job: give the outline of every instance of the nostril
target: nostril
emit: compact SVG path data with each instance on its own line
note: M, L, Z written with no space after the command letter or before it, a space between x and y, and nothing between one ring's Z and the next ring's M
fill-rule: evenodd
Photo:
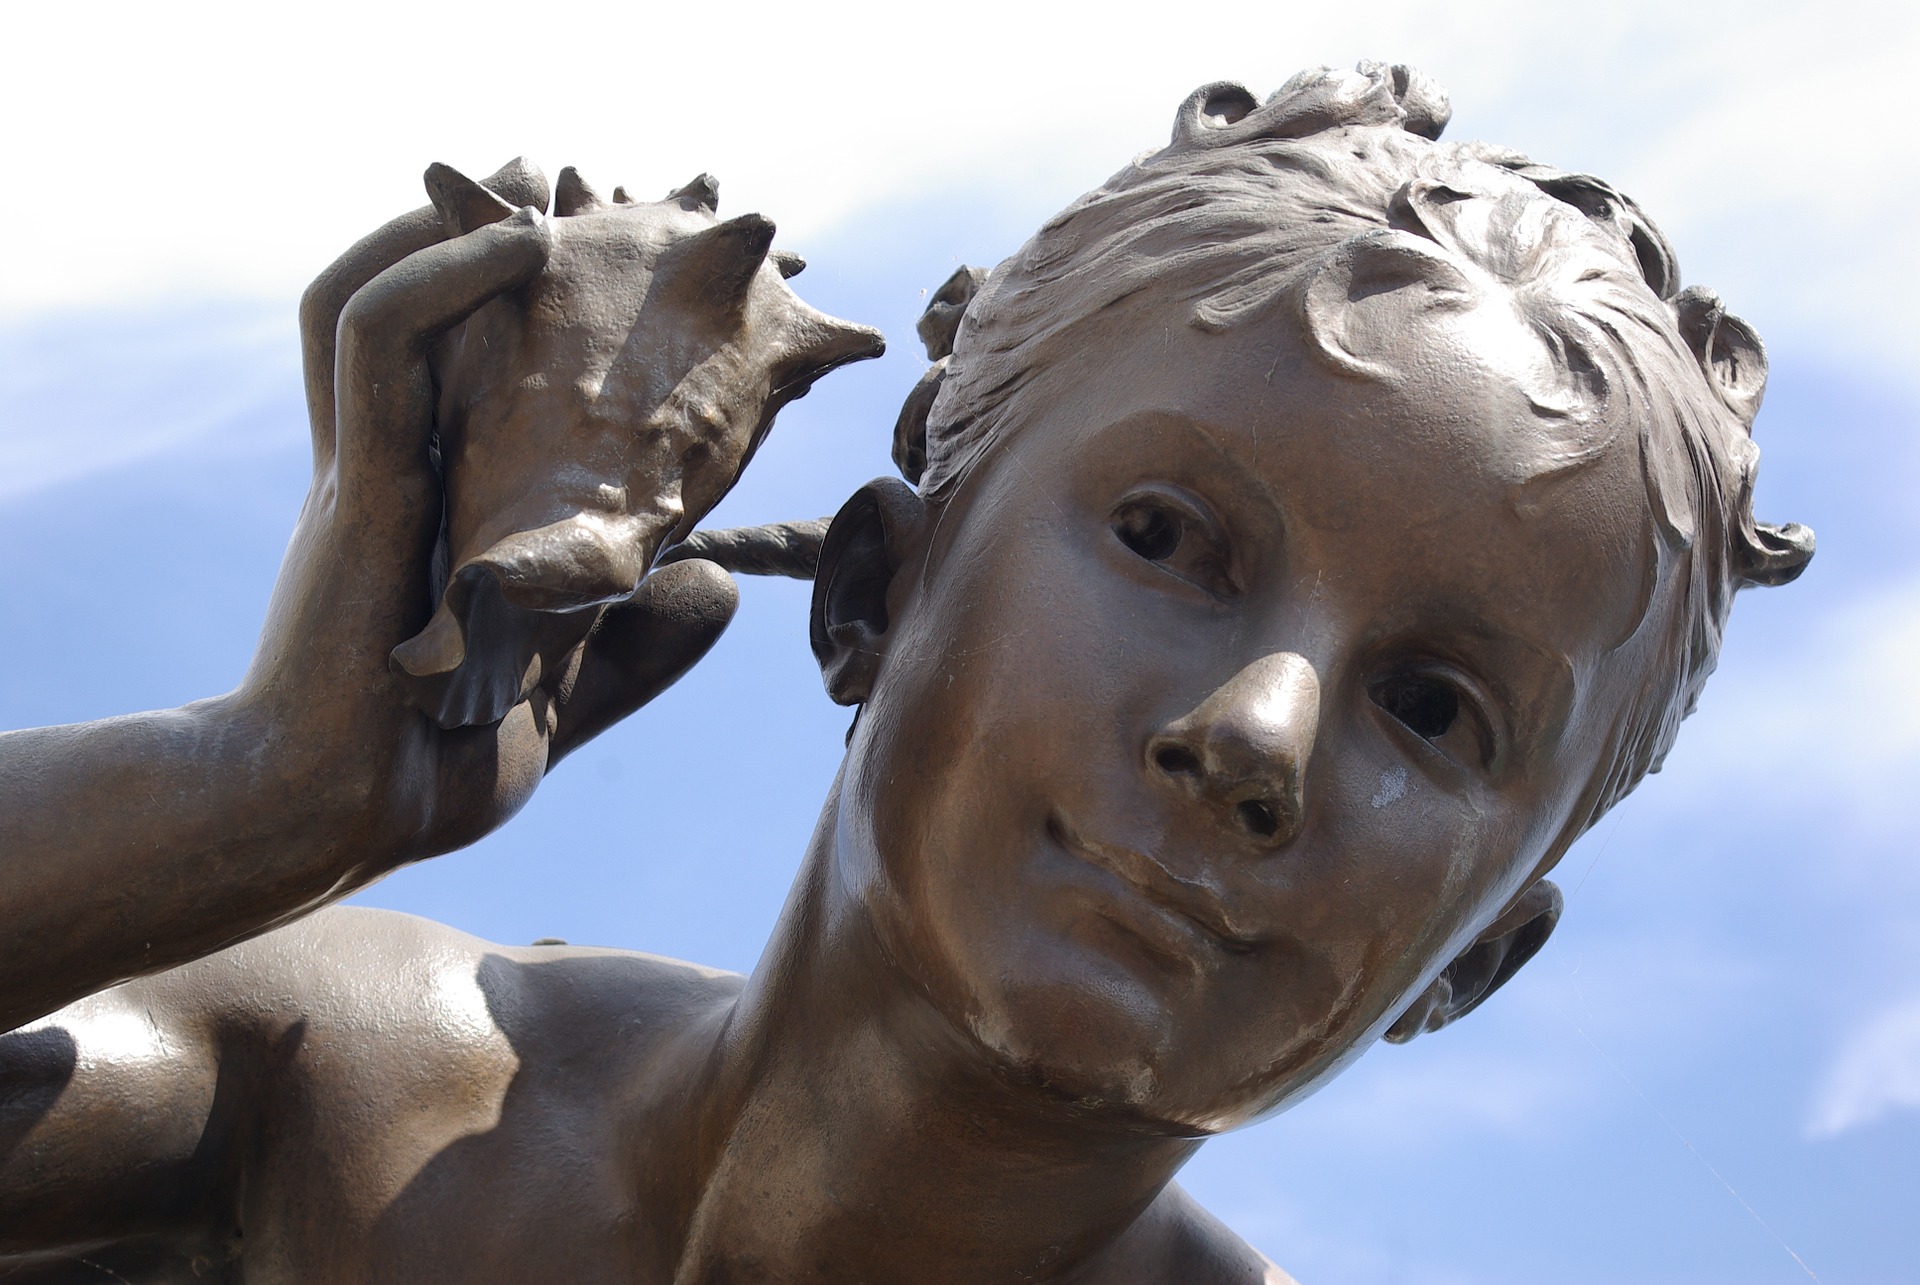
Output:
M1200 772L1200 763L1196 755L1186 748L1176 745L1164 745L1156 750L1153 755L1154 762L1163 771L1172 776L1190 775L1197 776Z
M1278 833L1280 826L1279 819L1272 807L1257 800L1247 800L1237 805L1236 814L1241 824L1251 833L1261 838L1271 838Z

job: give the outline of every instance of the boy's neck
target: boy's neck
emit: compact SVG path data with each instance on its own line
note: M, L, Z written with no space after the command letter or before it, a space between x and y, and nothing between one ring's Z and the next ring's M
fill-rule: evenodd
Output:
M696 1151L700 1174L674 1280L680 1285L727 1281L911 1280L917 1282L1058 1279L1091 1265L1152 1203L1198 1143L1088 1117L1042 1087L1016 1083L975 1040L946 1019L882 952L862 908L833 883L835 792L829 799L804 870L769 945L712 1052Z

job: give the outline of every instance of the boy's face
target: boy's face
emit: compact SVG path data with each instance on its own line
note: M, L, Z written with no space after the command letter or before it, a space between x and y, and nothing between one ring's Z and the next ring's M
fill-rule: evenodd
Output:
M1504 315L1409 316L1399 331L1408 358L1378 380L1341 379L1322 370L1280 322L1210 335L1139 305L1084 328L1079 358L1052 367L1022 394L1028 419L929 520L892 586L885 657L852 744L842 797L840 869L892 957L947 1015L1032 1078L1175 1132L1231 1127L1305 1092L1365 1048L1427 981L1530 881L1597 765L1604 734L1640 676L1613 649L1639 622L1652 573L1646 502L1631 431L1582 468L1540 481L1542 433L1506 362L1538 361L1537 344Z

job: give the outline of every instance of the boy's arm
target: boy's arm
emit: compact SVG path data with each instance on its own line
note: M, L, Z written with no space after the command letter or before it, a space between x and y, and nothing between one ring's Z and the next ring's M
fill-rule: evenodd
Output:
M0 735L0 1000L0 1030L7 1030L117 981L178 965L312 911L406 862L464 846L503 822L529 797L550 762L550 746L578 741L564 706L540 692L496 726L443 731L405 704L387 668L388 651L422 627L431 608L431 563L440 521L440 485L428 458L433 392L426 351L435 338L494 295L526 281L545 264L547 237L539 218L523 213L448 241L417 211L361 242L317 281L301 307L314 445L314 478L278 578L254 662L234 693L174 710ZM634 606L643 636L650 604L670 606L653 660L593 716L594 730L651 698L718 638L734 603L731 581L709 563L680 564Z
M316 434L314 480L281 569L256 657L236 692L177 710L0 735L0 921L9 925L0 954L0 1030L115 981L185 961L324 903L419 852L419 840L453 808L471 811L493 793L502 812L518 803L513 776L504 787L456 777L464 798L441 782L481 746L441 746L398 698L386 671L386 652L422 614L440 500L426 451L432 408L425 345L489 297L530 277L546 260L546 232L536 220L518 218L413 253L355 292L339 320L337 433ZM524 717L489 738L498 766L538 781L542 730Z

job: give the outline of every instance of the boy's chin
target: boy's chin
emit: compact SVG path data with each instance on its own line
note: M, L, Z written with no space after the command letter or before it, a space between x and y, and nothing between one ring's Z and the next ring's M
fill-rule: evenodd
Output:
M1183 1028L1177 998L1106 961L1082 960L1078 965L1006 977L1004 988L966 1022L972 1035L1014 1081L1031 1085L1082 1113L1094 1113L1121 1127L1161 1136L1202 1136L1216 1131L1226 1105L1220 1099L1226 1084L1238 1079Z
M1159 1136L1200 1138L1242 1127L1305 1097L1357 1057L1364 1044L1327 1039L1339 1015L1232 1003L1233 997L1141 965L1123 951L1111 954L1071 941L1055 941L1043 949L1032 945L991 973L976 972L971 1011L961 1024L1012 1081L1032 1086L1081 1115L1098 1117L1123 1129Z

